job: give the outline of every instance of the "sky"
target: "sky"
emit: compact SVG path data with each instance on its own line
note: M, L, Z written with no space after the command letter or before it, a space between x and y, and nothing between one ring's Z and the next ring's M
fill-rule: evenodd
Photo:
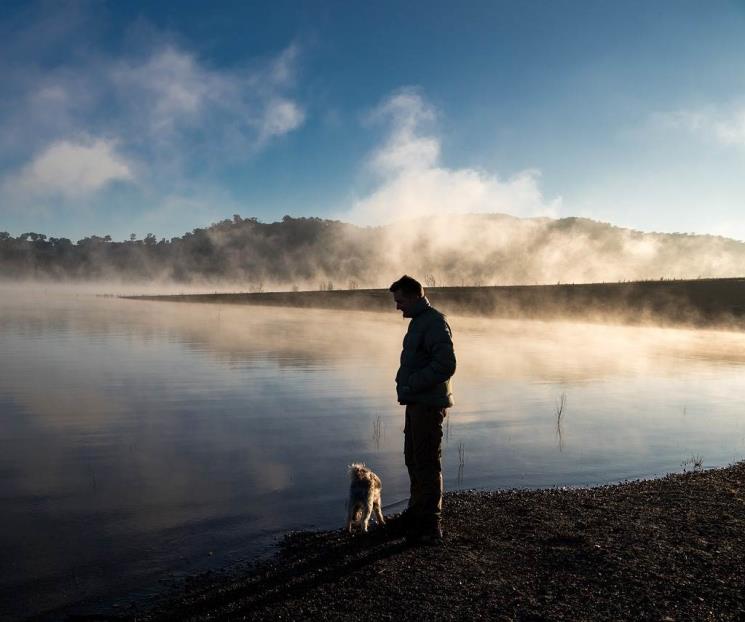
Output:
M522 217L585 217L645 231L707 233L745 239L745 1L635 1L577 0L453 2L211 2L18 2L2 0L0 10L0 230L16 235L29 231L76 240L91 235L173 237L238 214L271 223L286 215L331 218L367 226L434 214L500 212Z

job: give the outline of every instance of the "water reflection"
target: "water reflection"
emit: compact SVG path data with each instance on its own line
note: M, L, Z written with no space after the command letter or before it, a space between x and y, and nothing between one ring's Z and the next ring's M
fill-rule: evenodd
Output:
M0 615L15 616L56 607L80 598L136 588L168 572L185 572L238 560L261 549L274 535L291 528L340 526L343 521L347 463L364 460L383 477L385 504L404 502L408 486L402 453L402 409L394 402L393 379L406 323L397 315L140 302L77 296L4 296L0 302L0 492L6 510L0 518L0 600ZM456 404L445 422L443 459L447 488L592 484L681 470L681 462L697 455L709 467L742 458L744 447L742 366L745 361L745 336L735 333L451 318L459 364L455 378Z

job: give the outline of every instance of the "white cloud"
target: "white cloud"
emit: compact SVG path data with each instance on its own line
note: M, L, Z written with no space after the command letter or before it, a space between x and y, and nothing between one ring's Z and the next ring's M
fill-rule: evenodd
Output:
M195 123L210 104L228 101L235 96L235 89L229 76L203 68L191 54L167 45L143 61L136 63L130 61L122 64L111 71L112 80L122 99L127 100L130 106L138 109L149 122L151 130L155 132L172 131L185 124L189 125Z
M745 146L745 108L735 112L727 118L719 121L715 123L714 128L715 134L721 143Z
M187 132L189 141L195 139L193 131L199 132L202 141L219 146L218 151L231 144L244 153L264 146L269 139L292 131L303 123L305 115L299 104L282 93L291 83L297 50L292 45L265 67L251 71L210 68L193 55L169 44L154 52L144 60L121 63L110 73L120 99L125 102L132 125L144 120L145 127L158 142L171 144L180 140L179 132ZM230 133L230 141L224 141L226 133Z
M110 181L136 179L145 204L176 194L189 194L196 187L212 186L214 173L226 164L235 165L254 157L274 141L300 127L307 117L302 105L292 94L300 51L292 44L273 57L241 66L214 66L194 52L157 34L135 53L112 57L99 53L71 54L67 61L48 70L29 62L25 72L17 71L6 80L6 97L0 106L0 195L0 210L40 207L44 199L51 196L71 203L106 186Z
M456 213L488 213L499 212L520 216L556 216L561 204L561 198L546 202L539 188L540 172L533 170L523 171L505 180L493 174L469 168L453 169L440 165L440 139L435 135L424 131L422 127L436 119L435 110L414 90L404 90L395 94L383 103L370 117L377 121L384 120L390 123L390 131L382 146L374 151L370 159L370 167L380 180L377 187L368 195L358 200L344 218L362 224L381 224L404 219Z
M373 112L371 119L375 121L390 121L391 131L385 143L372 154L371 163L374 170L382 175L395 175L401 172L430 169L435 166L440 154L440 144L437 138L420 134L422 126L435 119L435 110L414 91L404 90L392 96Z
M274 136L279 136L287 133L297 128L303 123L305 116L303 111L292 101L284 99L277 99L268 103L264 113L259 135L260 141L264 141Z
M44 85L31 95L32 103L38 102L43 105L49 105L57 107L66 105L69 100L69 96L66 90L57 85Z
M94 193L113 181L127 181L135 179L130 164L116 152L116 142L104 139L96 139L87 141L57 141L48 146L16 174L7 178L2 186L12 193L26 197L58 195L67 198L79 198Z
M695 110L681 110L653 115L653 124L668 129L683 130L720 144L732 146L745 146L745 104L725 106L711 106Z
M6 86L7 96L0 109L0 158L9 161L25 158L49 144L77 135L116 136L123 148L150 164L156 178L164 180L186 168L201 170L255 155L273 139L297 129L304 123L306 115L301 103L291 95L299 50L294 44L263 62L240 66L213 66L190 50L157 38L143 53L114 57L90 54L48 70L31 65L23 76L19 73Z
M277 56L271 64L268 74L271 82L275 87L279 87L286 86L292 83L295 75L297 61L299 54L299 47L295 44L291 44Z

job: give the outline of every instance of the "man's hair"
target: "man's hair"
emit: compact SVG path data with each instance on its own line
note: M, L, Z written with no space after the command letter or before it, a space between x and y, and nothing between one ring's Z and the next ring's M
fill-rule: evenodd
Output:
M414 297L422 297L424 294L423 286L416 280L408 275L404 275L390 286L389 291L394 292L400 290L405 296Z

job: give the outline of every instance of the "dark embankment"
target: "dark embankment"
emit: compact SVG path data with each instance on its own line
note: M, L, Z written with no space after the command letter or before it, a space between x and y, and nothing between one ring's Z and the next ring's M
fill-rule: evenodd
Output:
M342 531L293 534L286 538L275 557L240 575L218 580L205 577L189 582L182 594L133 619L168 620L246 619L251 620L347 620L367 618L393 620L745 620L745 462L727 468L589 489L451 493L446 496L444 519L445 547L409 548L402 539L386 539L384 529L352 537Z
M450 287L427 288L427 294L433 304L446 313L508 318L554 319L563 318L581 318L602 321L636 323L650 322L677 325L720 326L732 325L738 327L745 325L745 279L713 279L584 284L567 284L536 286ZM392 307L390 292L383 290L338 290L322 291L154 296L141 296L137 299L191 302L264 305L308 308L389 311Z

